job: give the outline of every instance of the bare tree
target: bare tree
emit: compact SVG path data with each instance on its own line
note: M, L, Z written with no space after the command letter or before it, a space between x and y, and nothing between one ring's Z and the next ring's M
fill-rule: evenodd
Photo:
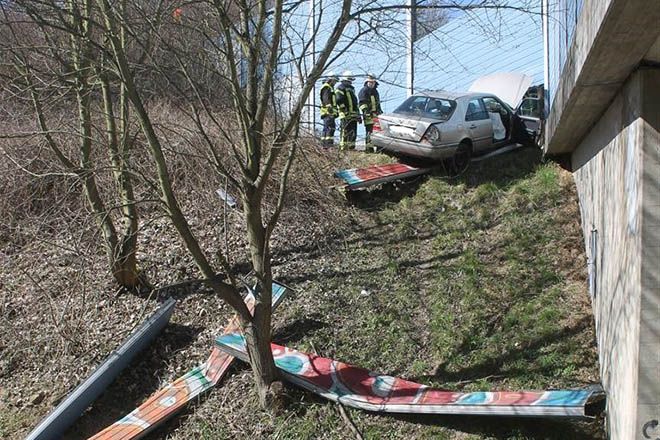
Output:
M131 149L128 120L129 110L123 89L119 98L119 119L115 115L115 98L110 89L111 79L103 57L98 57L92 43L93 26L89 19L92 5L88 2L71 2L69 8L47 8L37 2L19 8L17 4L1 4L4 40L1 47L15 73L11 80L4 83L4 89L11 92L17 100L27 95L33 107L36 125L34 134L41 136L65 172L74 175L79 179L93 215L98 218L98 224L103 237L112 275L121 286L132 289L140 283L136 262L138 215L132 180L126 161ZM117 215L109 209L99 187L96 172L100 167L98 160L93 158L95 140L91 109L97 84L101 86L105 125L105 147L110 159L112 172L117 185L119 206L113 207ZM44 105L69 107L72 103L77 107L78 129L76 135L78 142L78 160L73 159L56 135L48 120Z
M182 3L158 3L103 0L71 0L65 5L44 0L25 0L17 2L43 30L44 40L54 34L69 36L70 50L51 54L63 66L71 65L62 75L71 88L79 111L81 164L79 168L51 145L62 162L82 178L95 213L108 212L95 195L89 141L92 137L89 113L90 100L97 99L91 81L98 81L107 119L107 145L126 206L135 206L135 197L121 185L130 185L130 173L124 173L123 154L129 149L128 106L136 119L154 167L160 203L174 225L206 284L235 310L242 326L261 404L267 408L275 395L271 386L278 376L270 349L272 272L271 263L271 239L286 203L287 181L298 147L295 139L301 115L310 92L325 69L363 39L376 39L383 29L396 23L396 14L407 7L399 2L379 0L337 0L322 7L312 34L307 33L299 17L306 3L301 1L286 3L282 0L204 0ZM167 147L169 133L159 128L149 108L149 101L157 92L159 84L187 118L186 132L177 134L194 140L200 156L240 194L251 267L257 282L255 311L251 314L241 299L237 274L233 271L227 250L217 249L210 253L200 242L179 199L172 170L173 149ZM297 90L281 91L278 81L283 65L293 65L299 81ZM452 4L430 3L421 9L497 7L496 0ZM120 127L114 124L112 98L119 94ZM321 43L312 63L306 58L313 39ZM278 94L292 94L286 109L276 106ZM31 67L26 57L17 56L19 73ZM114 234L107 215L101 224L107 238ZM43 124L38 130L48 139L51 131ZM126 211L127 218L137 220L137 214ZM28 90L35 89L34 84L26 83Z
M183 25L207 35L206 45L225 57L226 63L214 73L230 85L233 101L232 107L238 126L233 129L226 128L214 117L209 100L205 99L190 71L192 65L190 57L164 38L159 41L167 47L167 53L177 60L178 72L188 80L188 88L181 91L190 107L189 114L206 145L209 159L218 172L226 177L240 193L250 251L250 262L259 286L253 315L248 311L241 298L236 279L232 273L227 257L220 251L217 255L218 263L229 277L228 281L221 280L209 257L203 250L177 200L163 147L137 85L126 52L117 36L126 22L120 12L107 0L98 0L105 33L109 42L117 69L145 136L158 172L162 201L207 284L237 311L244 332L261 404L267 407L272 397L270 386L277 374L270 349L272 277L270 239L285 203L286 181L297 147L289 141L298 124L299 117L314 80L320 76L325 65L349 20L351 0L345 0L328 41L310 75L310 80L303 88L290 114L277 124L269 127L268 118L271 109L273 84L281 54L280 49L283 27L283 1L275 1L271 9L266 1L229 3L213 2L201 3L191 11L184 10ZM208 133L205 122L216 126L231 145L238 174L231 174L226 157L221 157L216 143ZM274 208L266 214L263 209L264 198L276 168L280 176ZM271 41L263 41L268 33Z

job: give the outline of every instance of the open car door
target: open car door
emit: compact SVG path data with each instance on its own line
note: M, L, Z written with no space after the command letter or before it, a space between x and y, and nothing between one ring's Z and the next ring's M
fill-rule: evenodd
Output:
M538 115L538 123L534 124L533 121L528 121L532 116L526 116L524 121L520 116L517 110L530 88L534 78L519 72L501 72L478 78L475 80L468 90L471 92L488 93L496 96L508 105L515 111L511 123L511 131L510 140L516 142L529 146L538 146L536 140L539 134L541 126L540 121L542 114ZM535 127L535 130L530 130L529 127Z

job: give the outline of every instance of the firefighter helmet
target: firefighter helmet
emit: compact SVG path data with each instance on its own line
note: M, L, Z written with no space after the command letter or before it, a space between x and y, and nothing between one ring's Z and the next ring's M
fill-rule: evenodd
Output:
M347 70L342 73L342 81L354 82L355 78L353 74L352 71L348 70Z

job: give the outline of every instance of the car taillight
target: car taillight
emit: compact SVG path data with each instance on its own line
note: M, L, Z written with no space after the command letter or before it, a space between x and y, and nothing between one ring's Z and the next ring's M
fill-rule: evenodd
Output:
M373 128L374 131L382 131L382 128L379 121L378 117L374 117L373 120L374 121Z
M434 144L438 143L439 142L441 137L440 130L436 127L432 125L427 130L422 139L429 143Z

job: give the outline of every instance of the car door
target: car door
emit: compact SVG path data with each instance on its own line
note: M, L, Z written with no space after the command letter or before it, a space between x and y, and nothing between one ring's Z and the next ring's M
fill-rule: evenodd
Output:
M512 112L506 105L494 97L489 97L487 96L482 98L492 124L493 130L493 137L492 141L494 145L499 145L508 142L511 134Z
M484 104L481 98L475 98L468 101L465 120L469 134L472 141L474 151L484 150L492 145L493 130L492 123Z

